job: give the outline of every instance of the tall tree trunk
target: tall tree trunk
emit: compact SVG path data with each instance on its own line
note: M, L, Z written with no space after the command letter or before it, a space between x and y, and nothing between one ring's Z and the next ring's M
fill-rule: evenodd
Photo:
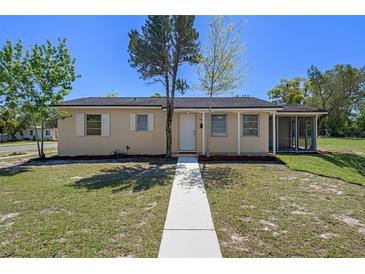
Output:
M165 79L166 99L166 141L165 158L167 159L172 157L172 118L173 114L171 111L172 109L170 97L170 94L169 77L167 72L165 75Z
M40 158L45 158L44 149L44 123L42 119L41 126L41 143L40 154Z
M38 157L41 158L41 151L40 147L39 138L37 130L36 124L34 124L34 129L36 138L37 146L38 153Z
M211 122L211 96L210 94L208 103L209 105L208 117L207 126L208 124L207 131L208 136L207 139L207 146L206 155L209 159L210 155L210 141L209 143L210 138Z
M166 157L167 159L172 157L172 128L173 110L171 104L171 102L170 101L167 107L167 112L166 131Z

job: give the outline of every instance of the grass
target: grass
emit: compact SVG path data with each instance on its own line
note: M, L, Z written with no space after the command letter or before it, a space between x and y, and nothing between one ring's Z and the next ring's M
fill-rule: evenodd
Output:
M152 160L148 162L126 162L120 163L114 162L80 162L56 161L49 165L40 165L36 162L33 167L27 165L10 167L0 170L0 245L0 256L5 257L153 257L157 256L165 218L175 163L156 160Z
M318 140L318 145L319 149L329 150L329 151L345 153L351 153L355 154L364 155L365 157L365 139L344 138L330 137L319 137Z
M305 171L320 175L340 179L352 183L359 184L365 186L365 157L360 156L360 155L344 153L337 153L336 152L329 154L303 154L299 155L291 154L279 154L278 157L287 164L290 169L301 171Z
M336 138L330 137L331 138L321 137L318 142L318 145L320 149L330 150L330 153L320 154L278 154L278 157L287 164L290 168L295 170L306 171L320 175L340 179L352 183L363 185L365 186L365 139Z
M35 145L37 144L36 141L7 141L5 142L0 142L0 147L5 146L16 146L31 145ZM57 142L48 141L44 141L44 144L57 144Z
M309 173L294 171L283 165L275 164L236 164L232 163L220 164L211 164L201 165L202 173L206 185L208 197L221 249L224 257L365 257L365 188L361 186L344 182L336 179L324 177Z

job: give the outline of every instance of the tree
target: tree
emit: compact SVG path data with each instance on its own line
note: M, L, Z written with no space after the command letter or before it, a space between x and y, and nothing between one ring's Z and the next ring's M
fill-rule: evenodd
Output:
M2 73L0 86L1 94L4 98L4 104L10 107L15 105L19 107L23 113L26 113L33 126L41 125L41 137L35 130L39 158L45 158L43 147L43 130L46 123L51 119L53 119L54 111L51 106L59 103L72 90L72 84L78 76L75 73L75 59L72 59L66 45L66 39L59 40L57 46L52 46L51 42L47 41L45 45L35 45L23 55L21 42L19 42L13 47L11 42L7 42L0 54L0 66Z
M349 65L335 65L332 69L322 72L314 66L311 66L308 71L308 78L307 87L310 97L308 100L308 104L319 107L328 111L328 115L325 119L324 126L333 130L336 135L347 135L345 131L348 131L349 125L352 123L351 118L352 114L358 112L360 105L365 101L365 67L361 68L356 68Z
M365 102L364 102L360 104L359 109L359 110L355 119L355 123L354 128L355 126L355 131L359 137L365 137Z
M163 97L159 92L155 92L154 94L149 97L153 98L162 98Z
M22 108L17 96L21 92L19 91L25 92L32 87L29 81L27 73L24 64L24 56L22 42L18 41L14 46L11 41L7 41L0 51L0 131L5 133L14 137L17 131L26 127L29 123L29 118Z
M4 133L11 136L13 138L15 138L15 135L19 130L24 129L29 125L29 121L28 116L24 113L23 113L18 109L2 108L0 111L0 133Z
M105 96L108 97L112 98L117 97L118 97L118 93L114 91L110 91L108 92L107 92Z
M38 137L37 130L36 133L39 155L40 159L45 157L43 146L43 130L46 122L52 118L52 109L50 106L55 105L62 101L64 97L68 95L72 89L72 84L79 75L76 75L75 70L75 64L76 60L72 58L67 47L66 39L58 39L58 46L53 46L48 39L45 45L34 45L29 52L27 52L28 65L34 85L33 89L20 96L24 101L24 106L31 116L35 127L39 120L41 127L41 138Z
M0 51L0 106L3 108L13 108L17 105L16 100L16 93L23 85L20 86L19 84L22 78L21 76L25 75L24 66L22 66L23 58L23 49L22 42L18 41L13 47L12 41L7 41Z
M280 104L303 104L305 99L306 95L305 85L306 79L302 77L296 77L290 80L282 79L279 84L272 89L268 91L269 98L271 99L273 103Z
M245 48L243 44L240 40L240 36L243 23L236 25L228 21L226 17L222 16L214 16L210 23L209 41L206 45L201 62L201 64L198 68L198 76L199 83L197 88L203 91L209 98L208 128L208 132L210 131L211 109L211 98L234 90L243 86L247 73L247 64L241 62L241 58ZM207 142L207 155L209 158L209 136Z
M130 30L129 35L130 40L128 49L130 65L137 70L143 80L151 79L153 83L161 83L165 89L167 118L166 119L166 158L172 157L172 122L174 111L174 100L176 91L184 92L188 87L186 81L178 77L178 72L180 67L183 63L196 64L200 61L200 46L198 40L198 33L194 26L195 16L148 16L140 34L137 30Z

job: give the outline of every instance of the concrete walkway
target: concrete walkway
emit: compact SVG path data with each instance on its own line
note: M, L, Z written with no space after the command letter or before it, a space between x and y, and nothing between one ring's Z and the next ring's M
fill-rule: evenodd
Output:
M212 258L222 257L209 206L203 182L198 164L195 157L179 157L169 203L167 215L163 233L158 257L172 257L191 258L196 257L200 258L205 257L214 257Z

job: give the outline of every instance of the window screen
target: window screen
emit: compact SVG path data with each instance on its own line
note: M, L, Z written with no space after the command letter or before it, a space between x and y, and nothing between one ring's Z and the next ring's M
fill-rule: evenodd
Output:
M213 114L215 115L211 115L211 136L217 136L215 137L223 136L227 136L227 126L226 115L219 115Z
M146 114L137 114L136 117L136 130L139 131L147 131L148 129L148 115Z
M86 135L101 135L101 115L96 115L92 114L94 115L86 115Z
M243 115L243 136L258 136L259 130L258 131L259 125L259 119L258 115Z

